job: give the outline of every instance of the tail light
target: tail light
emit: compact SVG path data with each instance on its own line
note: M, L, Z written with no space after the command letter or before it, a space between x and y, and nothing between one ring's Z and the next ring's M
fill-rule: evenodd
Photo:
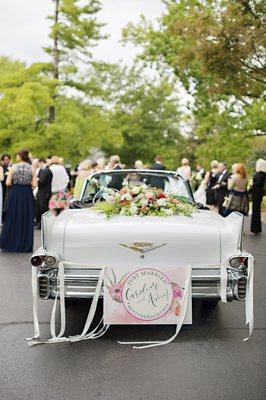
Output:
M56 257L53 255L47 255L45 259L45 266L49 268L52 268L56 266L54 265L56 265L58 261L57 257Z
M31 261L32 266L37 267L39 267L44 261L46 257L45 255L36 255L32 256L30 261Z
M229 261L230 266L235 269L241 269L241 267L244 268L242 267L246 268L248 263L248 258L244 256L235 256L237 257L232 257Z

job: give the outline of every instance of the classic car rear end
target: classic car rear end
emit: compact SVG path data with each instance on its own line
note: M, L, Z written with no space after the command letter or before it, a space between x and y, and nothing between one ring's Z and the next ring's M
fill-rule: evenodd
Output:
M92 211L86 209L66 211L56 219L49 213L44 216L43 225L43 245L33 256L30 262L38 268L38 278L39 294L42 299L54 298L59 291L57 275L58 271L57 267L59 259L65 263L65 298L88 298L93 296L98 278L100 267L104 265L114 265L122 269L128 265L141 268L145 267L178 266L192 266L192 294L193 298L209 300L220 300L221 272L221 267L225 266L228 274L227 289L227 301L245 299L247 275L247 258L248 254L241 249L242 216L234 214L225 219L209 211L200 211L191 218L180 216L175 216L167 218L149 217L142 218L128 217L115 217L110 221Z
M167 217L135 216L115 216L109 219L90 208L94 203L103 199L109 187L120 179L121 188L125 181L133 180L147 183L156 176L157 183L167 191L193 202L193 196L189 183L173 172L124 170L95 174L84 186L81 202L81 208L65 211L56 218L49 212L43 216L42 231L42 247L31 257L31 262L38 270L38 290L41 299L52 299L59 295L58 262L64 262L65 297L75 299L93 297L98 280L100 270L103 265L114 266L122 270L129 266L139 268L192 267L192 298L216 302L221 298L221 287L225 288L224 300L230 301L235 300L244 301L246 296L248 265L248 255L242 248L243 216L238 213L233 213L225 218L203 207L191 216L177 215Z

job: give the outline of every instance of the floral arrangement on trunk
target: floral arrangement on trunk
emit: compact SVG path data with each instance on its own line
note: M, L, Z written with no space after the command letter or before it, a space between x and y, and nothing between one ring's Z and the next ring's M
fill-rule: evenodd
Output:
M197 209L196 207L187 201L169 193L165 193L163 190L155 188L151 188L144 184L140 186L127 186L116 192L115 190L109 189L105 196L105 201L95 204L93 208L95 210L105 214L109 218L116 215L131 216L157 216L164 217L176 215L180 215L191 216Z

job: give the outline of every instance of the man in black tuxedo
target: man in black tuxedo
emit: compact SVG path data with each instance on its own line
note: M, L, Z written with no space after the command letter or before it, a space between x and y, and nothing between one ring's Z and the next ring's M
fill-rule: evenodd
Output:
M40 169L38 173L38 186L37 199L36 197L37 203L37 229L40 229L41 225L41 215L48 211L49 207L49 201L51 197L52 194L51 187L53 175L49 167L46 162L46 158L41 158L40 157L39 162Z
M217 201L218 207L218 211L220 215L224 216L224 210L223 203L225 198L228 194L228 179L230 175L227 170L227 166L225 162L220 162L218 167L219 171L216 178L217 182L215 186L213 186L213 189L216 190Z
M113 189L120 190L122 187L123 180L124 178L122 174L114 174L112 177L111 181L109 182L108 187ZM122 169L120 161L120 157L118 155L114 155L110 157L110 161L109 166L111 170L120 170Z
M165 180L159 176L151 176L148 183L151 187L155 187L159 188L164 189L165 185ZM161 156L157 156L155 159L155 164L150 168L153 170L166 170L166 168L163 163L163 160Z
M8 189L6 185L6 181L9 170L11 167L11 157L7 154L3 154L1 158L1 164L3 168L4 178L4 179L2 182L2 186L3 192L2 197L3 195L3 201L2 216L2 220L4 223L6 216L7 212L8 200ZM0 183L1 185L1 181Z

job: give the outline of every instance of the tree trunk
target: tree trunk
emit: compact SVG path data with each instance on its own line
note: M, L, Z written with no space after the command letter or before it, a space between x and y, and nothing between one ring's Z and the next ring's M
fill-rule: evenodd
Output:
M53 75L54 79L58 80L59 78L59 58L58 39L58 35L57 30L54 37L53 50ZM61 0L53 0L55 1L55 4L54 25L57 25L59 17L59 1ZM55 107L54 105L49 107L49 123L53 123L55 120ZM56 96L54 93L53 100L54 98L55 100Z

